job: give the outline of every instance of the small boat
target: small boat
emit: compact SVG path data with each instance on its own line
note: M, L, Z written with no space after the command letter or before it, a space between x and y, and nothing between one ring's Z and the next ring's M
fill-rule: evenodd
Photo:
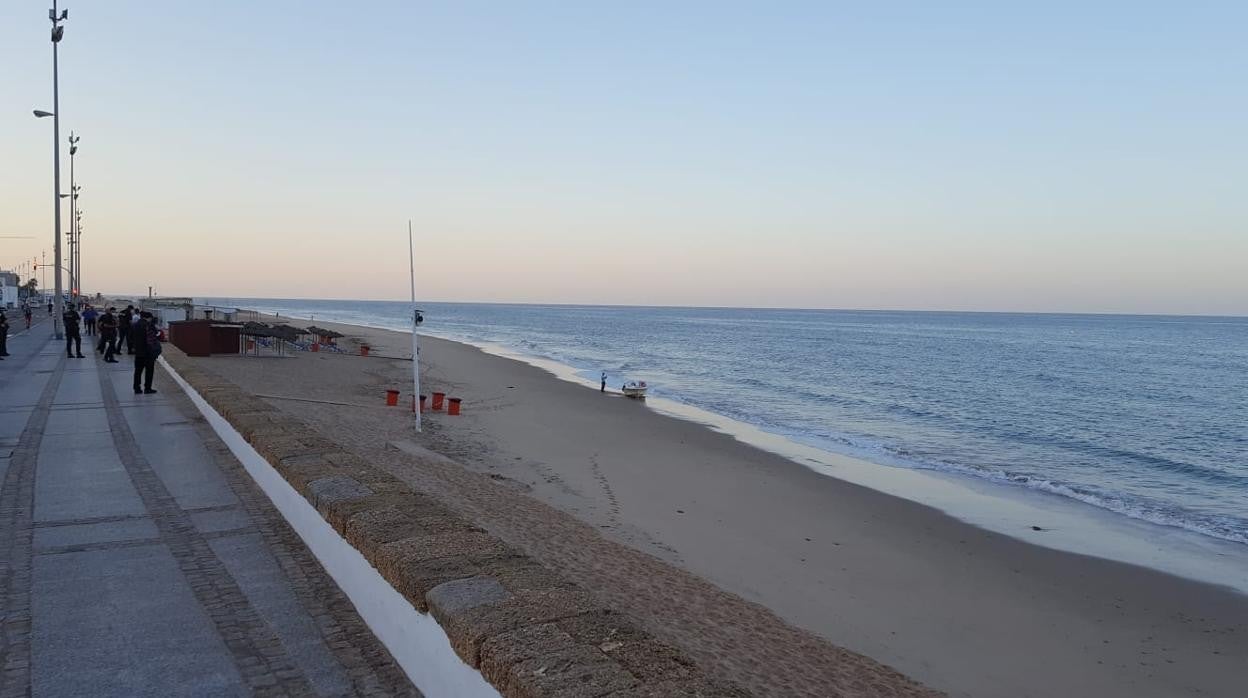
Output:
M622 393L627 397L637 399L645 399L647 389L647 385L645 381L627 381L621 388Z

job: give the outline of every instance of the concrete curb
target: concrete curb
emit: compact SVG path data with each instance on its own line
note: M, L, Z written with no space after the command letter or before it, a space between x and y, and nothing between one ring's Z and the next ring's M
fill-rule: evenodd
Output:
M565 580L407 484L349 452L228 381L204 369L171 346L164 353L165 362L343 539L415 610L438 622L457 656L507 698L571 696L735 698L749 694L734 685L709 678L677 649L658 641ZM403 648L390 648L397 657Z

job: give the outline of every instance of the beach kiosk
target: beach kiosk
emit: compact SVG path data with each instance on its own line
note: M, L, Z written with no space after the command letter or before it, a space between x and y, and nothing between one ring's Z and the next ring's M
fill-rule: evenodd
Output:
M201 357L216 354L238 354L242 325L235 323L227 323L210 320L186 320L169 322L169 342L189 356Z

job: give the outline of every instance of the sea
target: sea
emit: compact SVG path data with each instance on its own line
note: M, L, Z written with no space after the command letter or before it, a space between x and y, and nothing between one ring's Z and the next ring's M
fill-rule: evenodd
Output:
M1081 503L1120 516L1248 546L1248 318L1110 315L535 305L424 302L422 333L506 350L515 355L559 364L595 386L601 371L615 388L626 380L647 380L652 395L750 426L796 445L868 461L886 468L935 471ZM411 306L406 302L208 298L205 303L400 330L410 329Z

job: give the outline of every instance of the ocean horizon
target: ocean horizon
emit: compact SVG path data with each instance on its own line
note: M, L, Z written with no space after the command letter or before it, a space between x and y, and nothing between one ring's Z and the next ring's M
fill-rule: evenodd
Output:
M653 395L755 427L796 444L897 468L944 472L1077 501L1111 513L1248 545L1248 399L1248 319L1231 316L1135 315L966 311L842 310L421 302L425 317L422 333L474 344L499 346L519 356L555 362L591 382L604 370L612 386L629 379L647 380ZM200 302L398 330L410 330L409 302L204 297Z

